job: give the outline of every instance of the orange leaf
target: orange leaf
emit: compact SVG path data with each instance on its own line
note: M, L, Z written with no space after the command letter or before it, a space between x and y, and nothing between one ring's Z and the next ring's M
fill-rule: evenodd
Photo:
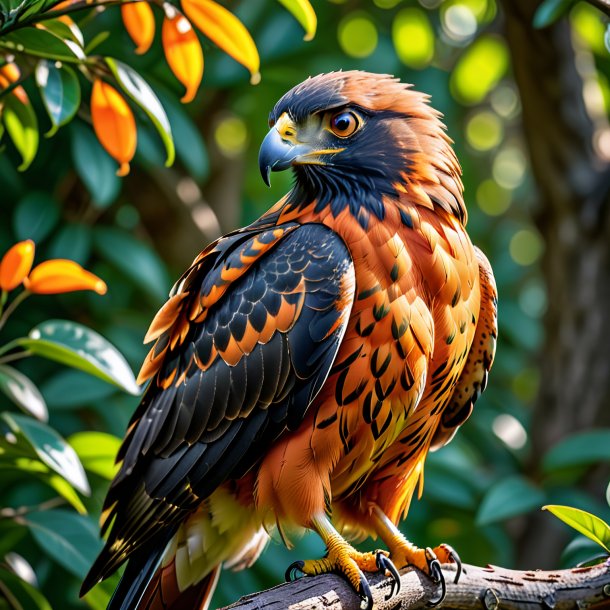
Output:
M137 47L135 51L138 54L143 54L149 49L154 39L155 29L155 21L153 12L148 2L137 2L133 3L126 3L121 5L121 12L124 25L129 35Z
M56 294L84 290L91 290L101 295L106 294L107 288L105 282L92 273L84 269L74 261L63 259L52 259L43 262L36 266L24 281L24 285L30 292L38 294Z
M34 259L35 245L32 240L25 240L14 245L6 252L0 263L0 289L8 291L13 290L21 283L30 271Z
M129 172L129 163L135 154L137 138L136 124L133 113L125 100L116 89L102 80L98 78L94 81L91 99L91 112L94 130L99 141L106 150L120 165L117 175L124 176Z
M166 16L163 21L162 32L162 42L167 61L176 78L186 87L186 92L181 101L185 103L193 100L201 82L204 66L204 61L202 49L196 34L188 20L170 5L166 5Z
M18 66L14 63L7 63L0 68L0 86L2 89L6 89L12 84L19 80L21 74ZM18 98L21 103L25 104L29 104L29 99L25 91L22 86L17 86L11 92Z
M196 27L219 47L249 70L251 74L251 81L254 85L260 81L260 60L256 46L249 32L238 18L224 7L211 0L182 0L182 7L187 17Z

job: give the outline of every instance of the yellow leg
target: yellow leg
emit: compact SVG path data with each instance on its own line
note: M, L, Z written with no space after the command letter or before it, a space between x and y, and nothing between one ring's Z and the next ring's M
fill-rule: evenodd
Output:
M378 506L374 506L372 516L375 529L377 533L387 546L390 552L390 556L395 565L401 568L409 565L413 565L428 575L437 583L441 584L441 597L431 605L436 605L444 599L446 591L446 586L444 576L440 568L440 563L455 563L457 567L454 582L458 582L462 570L461 561L457 553L448 544L441 544L433 549L429 547L422 549L409 542L402 533Z
M362 553L353 548L334 528L327 516L323 514L312 519L311 527L320 535L327 548L327 554L323 559L299 561L292 563L285 574L288 581L297 571L307 575L316 575L333 572L337 572L343 575L362 599L361 608L365 610L371 610L373 606L373 600L369 583L362 572L376 572L381 570L389 572L394 580L390 596L400 589L400 581L398 573L389 559L387 551L381 551Z

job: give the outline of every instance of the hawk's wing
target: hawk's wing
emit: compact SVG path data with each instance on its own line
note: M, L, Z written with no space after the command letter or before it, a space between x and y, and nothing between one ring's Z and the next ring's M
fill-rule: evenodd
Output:
M443 411L440 421L431 444L432 450L446 444L452 439L460 425L466 421L472 412L475 403L486 387L488 374L493 362L496 348L497 330L497 289L490 263L480 249L474 247L479 267L479 272L481 295L480 308L474 338L466 362L455 387L450 401Z
M227 236L203 252L173 291L173 295L154 320L147 337L157 339L140 376L155 376L134 416L119 454L121 469L112 484L102 512L102 531L112 525L108 541L84 583L85 590L112 572L137 548L153 537L172 529L224 480L244 474L263 456L265 450L284 430L296 428L327 377L344 334L354 296L355 284L353 263L344 242L333 232L322 224L287 224L264 229L250 229Z

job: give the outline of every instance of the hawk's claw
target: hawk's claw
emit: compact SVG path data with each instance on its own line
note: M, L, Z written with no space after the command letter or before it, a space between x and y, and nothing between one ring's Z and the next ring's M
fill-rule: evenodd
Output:
M442 572L439 560L435 558L428 563L429 573L431 578L435 584L440 584L441 588L441 592L439 597L435 600L431 600L427 602L426 606L432 607L436 606L441 603L444 599L446 595L446 584L443 572Z
M304 566L304 561L298 560L288 566L285 572L285 581L290 582L297 579L297 572L301 572L303 575L302 569Z
M458 583L461 576L463 570L462 566L462 562L459 556L455 550L451 548L449 552L449 556L452 562L456 564L456 574L454 580L454 584Z
M373 598L369 583L368 582L363 573L359 570L360 574L360 589L361 601L360 606L361 610L373 610Z
M388 556L383 551L377 551L376 556L376 563L381 573L389 572L391 576L391 587L390 591L385 598L386 601L400 592L401 584L400 576L394 564Z

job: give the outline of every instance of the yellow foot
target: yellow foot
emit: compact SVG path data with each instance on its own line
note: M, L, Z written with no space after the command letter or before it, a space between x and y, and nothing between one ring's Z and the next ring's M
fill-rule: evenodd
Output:
M297 561L290 565L286 572L286 580L291 580L299 572L303 574L312 576L332 572L342 574L361 597L362 601L360 607L364 610L373 610L373 599L370 586L363 572L389 571L393 581L392 588L386 600L400 590L400 577L386 551L381 551L362 553L357 551L338 535L327 538L328 554L324 558L316 560Z
M440 564L456 564L456 572L454 583L458 582L462 572L462 563L457 553L448 544L442 544L434 548L419 548L408 541L400 531L380 510L376 509L374 513L378 533L390 550L390 556L395 565L401 568L411 565L416 567L429 576L436 584L440 585L441 590L438 599L428 602L428 606L436 606L444 600L446 593L446 583Z

